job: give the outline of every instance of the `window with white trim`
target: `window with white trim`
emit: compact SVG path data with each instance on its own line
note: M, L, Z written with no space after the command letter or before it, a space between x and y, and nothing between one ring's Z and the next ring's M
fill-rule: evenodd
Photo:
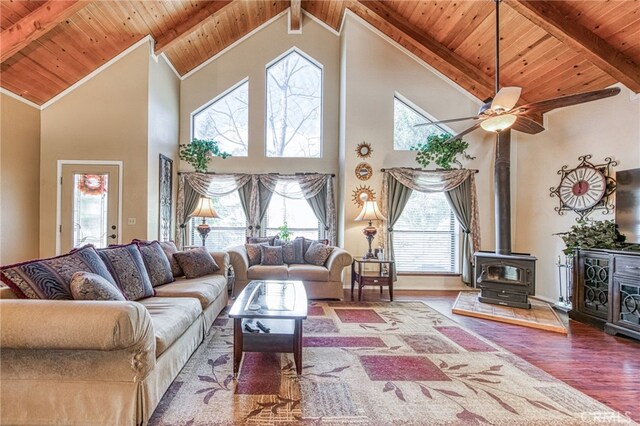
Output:
M322 156L322 68L294 49L288 54L267 67L266 72L266 153L267 157L306 157L317 158Z
M428 193L413 191L400 217L393 227L393 245L397 271L408 273L459 273L459 226L452 210L443 192Z
M291 234L291 240L297 237L303 237L316 240L320 238L320 223L309 204L305 199L290 199L274 193L269 204L264 220L264 235L269 236L275 235L280 232L280 228L286 222L288 229Z
M192 137L199 139L211 139L217 142L221 151L229 153L233 156L248 156L248 96L249 82L247 80L240 83L192 114Z
M423 124L433 122L428 118L426 113L395 96L394 99L394 150L410 150L411 147L420 143L426 143L428 136L433 134L437 135L447 133L446 129L437 125L416 127L417 124Z
M214 207L220 218L206 218L206 222L211 228L205 243L208 250L222 250L228 247L246 243L246 232L247 228L246 217L240 199L238 192L236 191L222 197L216 197L212 199ZM193 217L190 221L190 244L200 246L202 242L200 235L197 230L197 225L202 223L202 218Z

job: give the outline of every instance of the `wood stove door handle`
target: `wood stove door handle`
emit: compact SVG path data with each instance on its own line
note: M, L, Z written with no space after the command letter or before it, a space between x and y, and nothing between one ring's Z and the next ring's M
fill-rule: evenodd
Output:
M497 296L503 298L508 298L511 297L507 294L502 293L498 293Z

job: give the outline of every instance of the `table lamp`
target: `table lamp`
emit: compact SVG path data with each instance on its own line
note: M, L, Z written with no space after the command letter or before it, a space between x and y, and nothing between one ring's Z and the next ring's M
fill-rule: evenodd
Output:
M372 220L387 220L381 213L375 200L368 200L367 194L362 194L360 198L363 202L361 213L355 218L355 221L359 221L368 220L368 226L363 229L363 232L368 242L368 253L363 257L367 259L376 257L372 251L371 246L373 239L377 233L376 228L372 224Z
M202 223L197 226L197 230L201 236L202 242L202 246L205 246L205 242L209 232L210 232L210 226L206 222L206 218L221 218L217 213L213 207L213 201L209 198L201 196L196 207L191 214L192 217L202 217Z

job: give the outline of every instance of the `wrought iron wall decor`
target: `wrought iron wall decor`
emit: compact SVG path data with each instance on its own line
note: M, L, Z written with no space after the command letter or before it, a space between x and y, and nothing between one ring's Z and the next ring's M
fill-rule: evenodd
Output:
M357 205L359 208L363 206L364 202L362 198L363 194L366 194L368 200L375 200L375 192L367 185L360 185L353 191L352 195L353 195L352 199L355 205Z
M563 215L568 211L575 211L581 220L595 210L602 210L603 215L610 213L614 207L610 199L616 188L616 181L611 175L612 167L618 166L618 162L609 157L605 158L604 163L596 164L589 161L592 157L591 155L584 155L577 158L580 162L574 169L565 164L557 173L560 177L560 185L550 188L550 196L559 198L559 205L555 209L559 215Z
M159 226L158 237L159 241L167 241L171 240L172 214L172 183L173 161L169 158L161 154L159 156Z

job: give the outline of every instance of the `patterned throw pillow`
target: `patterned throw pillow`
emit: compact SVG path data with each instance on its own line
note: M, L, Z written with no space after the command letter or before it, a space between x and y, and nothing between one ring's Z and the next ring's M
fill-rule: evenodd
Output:
M127 299L133 301L152 296L155 294L137 243L132 243L126 245L110 247L98 250L99 254L114 278L116 283Z
M304 257L306 262L313 265L319 266L323 266L330 255L335 248L318 242L313 242L309 248L306 252Z
M184 275L184 273L177 262L173 256L173 254L178 252L178 249L173 241L164 241L159 243L170 264L172 273L174 278L179 277ZM133 242L138 242L142 244L147 244L153 241L134 239Z
M86 246L61 256L31 261L13 265L4 266L0 268L0 279L11 288L17 297L33 299L72 299L70 284L72 277L76 272L90 272L98 274L115 285L114 279L93 246Z
M304 237L298 237L291 241L287 242L282 240L276 240L275 245L281 245L283 249L283 262L287 264L305 264L304 255Z
M196 278L211 274L219 270L220 268L205 247L200 247L176 253L175 252L174 256L182 269L187 279Z
M158 241L154 241L147 243L138 243L140 252L141 252L152 286L155 287L159 285L170 283L174 281L171 265L160 244Z
M306 253L312 244L315 242L321 243L327 245L329 244L329 241L327 239L319 240L313 240L305 238L304 237L304 242L303 253Z
M126 301L124 296L115 284L111 283L100 275L88 272L76 272L72 277L70 285L70 290L74 300L118 301Z
M260 264L261 262L261 252L260 245L269 245L265 242L257 244L245 244L245 247L247 254L249 262L249 267Z
M273 246L275 245L276 240L278 240L278 235L273 235L275 236L261 237L247 237L247 243L250 244L255 244L268 243L268 245Z
M283 246L274 246L260 245L261 255L261 265L283 265Z

